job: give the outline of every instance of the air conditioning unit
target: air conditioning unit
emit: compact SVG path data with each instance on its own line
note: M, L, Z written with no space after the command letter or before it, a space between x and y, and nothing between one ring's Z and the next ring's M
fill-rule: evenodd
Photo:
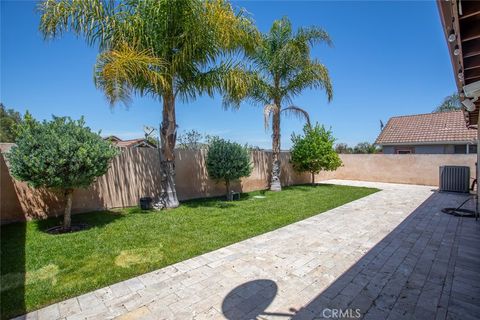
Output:
M440 191L449 192L469 193L470 173L470 168L467 166L440 166L439 171L439 183Z

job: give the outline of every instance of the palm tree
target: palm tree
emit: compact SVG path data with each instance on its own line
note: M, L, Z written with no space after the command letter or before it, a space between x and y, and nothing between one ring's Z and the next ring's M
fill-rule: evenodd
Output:
M303 118L309 123L309 117L307 112L299 107L292 104L293 98L301 93L304 89L311 88L315 89L320 88L326 91L328 102L332 99L333 91L327 68L317 60L310 57L311 47L319 43L331 44L330 36L322 29L317 27L301 28L294 33L289 19L285 17L274 22L268 34L262 35L260 44L251 57L251 65L246 74L248 78L247 84L249 88L241 92L235 92L224 97L224 106L238 108L241 102L245 100L264 106L264 114L265 125L267 129L271 118L273 131L272 138L272 169L270 190L281 191L280 174L280 130L281 114L288 114Z
M458 93L454 93L444 98L443 102L432 112L445 112L457 110L460 110L462 105Z
M84 38L89 46L98 46L99 53L95 67L95 83L98 88L102 89L112 105L119 100L128 103L133 94L161 98L163 104L162 119L160 134L161 140L162 201L164 206L170 208L179 206L174 182L174 151L176 140L176 120L175 107L176 99L191 100L204 93L212 96L216 92L224 92L233 89L243 91L244 82L239 80L239 73L232 61L227 58L241 50L252 51L255 45L257 32L250 19L241 12L235 12L226 0L125 0L120 2L112 0L46 0L40 4L41 17L40 30L46 38L55 38L68 31Z

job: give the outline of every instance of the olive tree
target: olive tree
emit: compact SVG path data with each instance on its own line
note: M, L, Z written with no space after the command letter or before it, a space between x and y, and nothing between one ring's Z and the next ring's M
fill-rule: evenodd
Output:
M248 148L237 143L215 137L211 139L208 149L206 161L207 170L210 178L219 181L225 181L227 200L232 200L232 195L230 191L230 182L250 175L252 170L249 151Z
M311 172L312 186L315 182L315 174L319 173L322 170L331 171L336 170L343 163L334 148L334 144L335 140L331 131L322 126L321 127L318 123L313 127L305 125L303 131L304 135L292 135L292 141L293 145L291 151L291 161L295 170L302 172Z
M12 176L18 180L24 181L34 188L44 188L62 191L65 197L65 207L63 227L64 231L70 230L71 222L72 192L77 188L85 188L91 185L96 178L106 173L111 159L117 154L117 149L109 142L102 139L99 134L92 132L90 128L86 127L83 117L79 120L73 120L68 117L55 117L50 121L38 122L28 112L22 121L17 127L17 138L16 143L7 155Z

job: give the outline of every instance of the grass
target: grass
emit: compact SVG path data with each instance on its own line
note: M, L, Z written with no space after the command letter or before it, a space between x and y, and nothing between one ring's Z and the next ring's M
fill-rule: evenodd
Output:
M178 209L159 212L143 212L136 208L89 213L73 216L73 222L85 222L93 228L72 234L50 235L43 230L60 223L60 218L1 226L1 317L5 318L17 315L123 280L166 266L287 225L376 192L376 189L334 185L286 187L282 192L254 192L243 194L240 201L225 202L217 198L184 201ZM254 198L261 194L266 198Z

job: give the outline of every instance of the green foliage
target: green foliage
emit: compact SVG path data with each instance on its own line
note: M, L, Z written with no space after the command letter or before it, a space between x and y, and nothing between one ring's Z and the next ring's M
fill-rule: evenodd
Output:
M208 150L206 160L206 165L210 179L211 178L218 181L222 180L225 181L227 188L227 193L228 195L230 181L236 180L251 175L252 167L250 160L250 156L248 148L234 142L232 142L216 137L211 139Z
M330 130L326 130L324 126L320 126L318 123L313 127L306 125L303 130L304 134L302 135L292 135L292 141L293 145L291 151L291 161L295 170L302 172L310 172L313 180L313 174L320 172L321 170L332 171L337 169L342 163L338 155L333 148L335 140Z
M7 142L11 143L15 142L16 137L15 126L21 122L21 117L19 113L12 109L8 109L0 102L0 142Z
M358 143L353 149L353 153L358 154L372 154L381 152L381 151L375 144L367 142L360 142L362 143Z
M41 187L65 190L84 187L88 187L96 178L106 173L111 159L117 154L117 150L108 142L103 140L98 134L94 133L86 126L83 118L76 121L66 117L55 117L50 121L38 122L27 112L23 121L17 128L17 137L16 144L7 155L10 165L11 174L17 179L23 181L36 188Z
M319 60L310 58L311 48L317 44L324 43L331 45L331 40L327 32L320 28L315 26L304 28L299 28L295 33L288 18L284 18L274 21L269 33L263 34L260 42L253 54L249 55L251 62L251 67L245 74L245 82L248 86L247 90L234 92L225 96L224 101L224 106L238 108L243 100L263 106L266 125L274 112L281 112L309 120L307 112L297 106L289 105L282 109L283 104L292 104L293 98L299 95L306 89L324 89L330 102L333 96L333 90L329 75L328 70Z
M433 112L446 112L450 111L461 110L462 105L460 101L460 98L457 92L452 94L444 98L443 102L438 106L434 110Z
M335 147L335 151L339 154L349 154L353 153L353 149L350 147L345 143L338 143Z
M90 46L98 45L100 51L95 68L95 77L96 85L103 90L111 103L118 101L128 102L133 93L158 97L173 96L185 99L194 99L205 92L212 97L216 90L221 91L237 86L245 86L239 79L236 65L225 59L217 61L238 50L252 51L256 43L257 31L243 11L235 12L230 4L224 0L125 0L121 1L95 0L72 1L66 0L45 0L38 6L42 14L40 28L45 38L56 38L69 31L84 38Z
M146 141L156 147L159 147L157 146L158 142L158 141L155 137L149 136L147 138L146 136Z
M209 136L201 133L197 131L193 129L189 131L185 131L177 137L178 142L176 146L180 149L189 150L198 150L203 148L207 146L207 142L209 138Z

